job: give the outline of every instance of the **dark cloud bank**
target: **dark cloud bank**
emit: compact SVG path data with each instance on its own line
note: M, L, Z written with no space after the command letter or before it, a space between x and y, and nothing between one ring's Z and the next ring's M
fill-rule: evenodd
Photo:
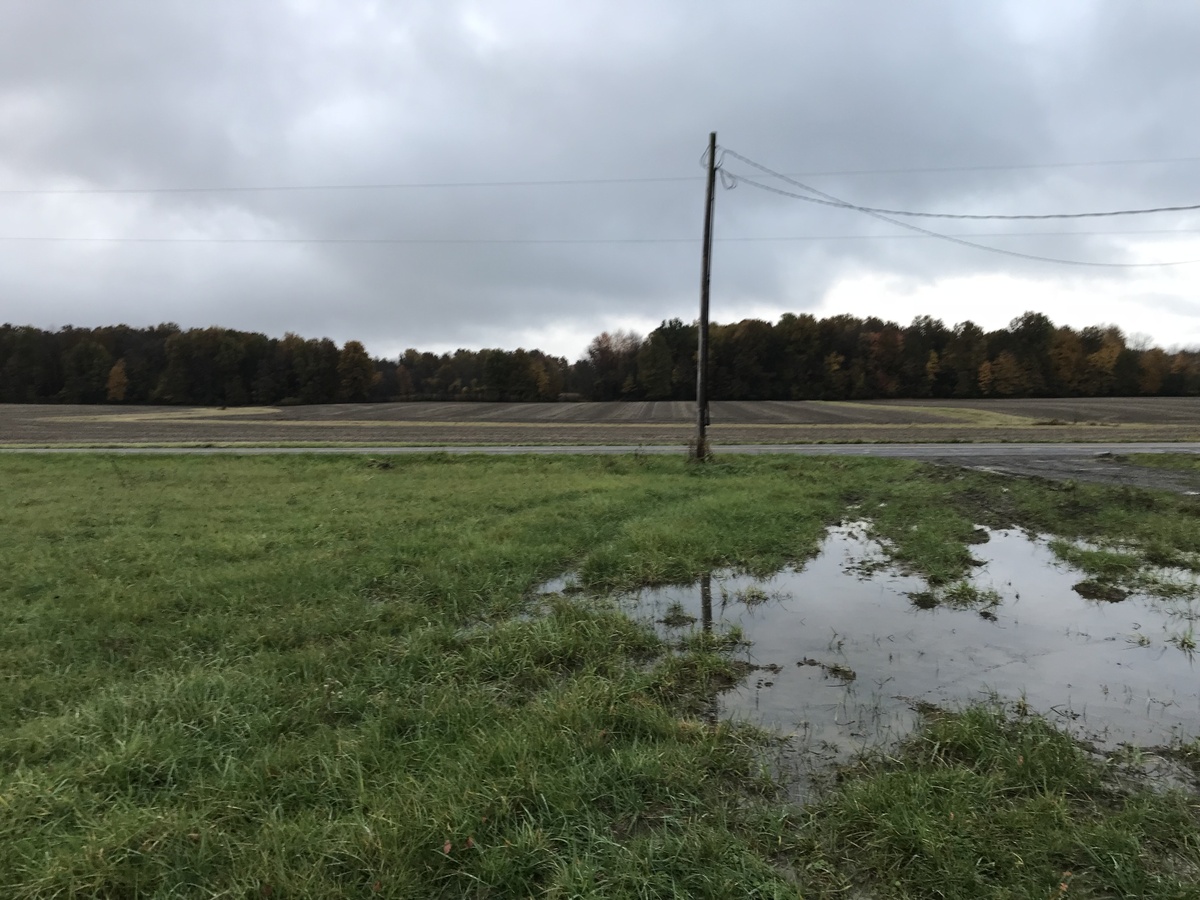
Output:
M716 128L723 144L848 200L892 207L973 212L1050 212L1188 203L1200 199L1200 161L1046 168L1043 163L1200 158L1200 124L1189 112L1200 89L1200 6L1167 2L961 2L551 3L117 2L6 3L0 17L0 189L109 189L519 181L665 177L685 180L566 185L270 191L0 195L0 236L199 239L188 243L0 242L0 320L43 326L170 322L363 340L375 354L417 347L542 345L573 356L601 329L694 317L703 186L699 160L708 132ZM829 290L848 279L888 275L902 292L956 277L1011 275L1080 297L1093 291L1120 298L1118 325L1165 343L1200 341L1195 315L1199 266L1169 270L1087 270L1027 262L924 239L863 237L904 233L856 213L802 204L742 185L718 196L718 238L843 237L839 240L725 241L717 245L713 316L723 321L787 310L879 314L888 310L822 307ZM1190 237L1113 235L1012 237L997 232L1189 229L1198 218L1178 215L1071 223L935 223L935 227L1013 250L1096 262L1187 257ZM1028 308L1016 297L982 304L967 296L945 316L997 326ZM205 243L205 239L608 240L622 243ZM1095 310L1075 301L1058 315L1080 325L1096 322ZM728 171L752 172L727 158Z

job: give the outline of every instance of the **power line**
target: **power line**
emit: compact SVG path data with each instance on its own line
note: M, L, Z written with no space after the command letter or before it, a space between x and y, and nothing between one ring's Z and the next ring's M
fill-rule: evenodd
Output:
M1200 234L1200 229L1153 229L1147 230L1028 231L978 232L936 236L955 237L980 237L993 238L1018 237L1118 236L1156 235L1181 235ZM878 235L861 234L857 235L808 235L786 236L720 237L714 240L728 242L780 241L839 240L896 240L923 239L935 236L920 234L884 234Z
M1179 212L1200 210L1200 204L1183 205L1074 213L1030 214L960 214L907 211L853 206L852 208L891 215L928 218L967 220L1062 220L1127 216L1171 212ZM830 205L840 205L825 201L821 201L814 198L814 202L821 202Z
M500 188L606 185L699 182L703 176L648 176L642 177L459 181L423 182L393 182L275 185L226 185L166 187L100 188L14 188L0 189L0 196L182 194L215 193L320 192L340 191ZM802 178L905 174L916 174L1099 167L1200 162L1200 156L1123 160L1083 161L1019 164L997 164L845 170L828 170L791 173L786 177Z
M650 244L697 244L700 239L693 237L610 238L285 238L228 238L212 237L180 238L77 236L0 236L0 242L22 243L187 244L238 244L283 245L327 244L396 245L591 245ZM931 234L892 234L794 235L714 237L715 241L726 243L888 240L966 237L1004 238L1009 237L1135 236L1140 235L1181 235L1200 234L1200 229L1155 229L1151 230L1126 230L979 232L960 235Z
M713 239L722 242L761 242L870 240L897 240L924 239L934 237L995 238L1016 237L1020 238L1035 237L1109 236L1166 235L1178 235L1182 236L1200 234L1200 229L1152 229L1144 230L1034 231L975 232L960 234L936 235L914 234L889 234L765 236L717 237Z
M1048 169L1120 166L1200 162L1200 156L1153 158L1143 159L1095 161L1078 161L1020 164L993 164L883 169L869 169L788 173L793 178L901 174L914 174Z
M970 214L925 212L864 206L844 201L837 201L815 197L797 197L816 204L851 209L864 212L913 217L967 220L1038 220L1077 219L1138 215L1157 213L1200 210L1200 204L1165 206L1092 212L1039 214ZM725 151L729 155L765 171L770 171L734 151ZM763 186L730 172L732 178L745 181L759 187ZM779 175L779 176L790 180L790 176Z
M248 186L149 187L141 188L94 188L0 189L0 195L7 196L36 195L125 195L148 194L241 193L348 191L413 189L542 187L693 182L700 180L697 176L667 176L657 177L595 178L533 180L440 182L397 182Z
M149 244L248 244L271 245L340 244L384 245L521 245L590 244L688 243L698 243L697 238L555 238L551 239L537 238L466 238L313 238L221 238L217 237L183 238L120 237L0 236L0 242L55 243L126 243Z
M877 219L924 235L980 250L1029 260L1081 267L1112 268L1133 268L1160 267L1194 264L1200 260L1191 260L1145 263L1122 263L1083 261L1048 257L984 245L955 236L933 231L911 223L896 219L872 208L859 206L819 190L760 164L744 156L726 148L724 153L779 179L796 186L827 202L825 204L858 211ZM739 183L745 183L776 194L813 203L814 197L799 194L739 176L734 176Z
M832 205L861 212L886 222L918 233L927 237L936 238L972 248L994 253L1041 262L1083 267L1116 268L1139 268L1187 265L1196 263L1200 260L1187 260L1146 263L1122 263L1075 260L1037 255L980 244L957 236L934 231L878 213L866 208L857 207L852 204L837 203ZM738 176L738 182L748 184L770 192L800 200L810 200L811 198Z
M851 203L797 195L790 195L814 204L887 215L960 220L1062 220L1113 217L1200 210L1200 204L1170 206L1076 213L1032 214L974 214L938 213L871 207ZM735 173L728 173L732 179L763 188L762 184Z

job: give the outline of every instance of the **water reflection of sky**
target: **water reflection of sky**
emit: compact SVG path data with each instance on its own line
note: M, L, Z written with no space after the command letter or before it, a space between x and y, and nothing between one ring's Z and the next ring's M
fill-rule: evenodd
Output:
M799 570L786 570L765 581L719 572L712 577L713 617L717 630L740 625L750 643L745 658L762 668L720 699L722 713L797 735L807 745L844 749L875 745L908 732L915 722L914 703L953 704L995 695L1013 702L1023 697L1030 708L1104 743L1159 744L1200 733L1200 681L1191 657L1169 641L1187 630L1195 602L1134 596L1118 604L1083 600L1071 588L1086 576L1059 563L1043 542L1016 531L992 531L990 542L972 547L972 554L984 563L972 576L977 587L997 590L1001 600L988 619L972 609L917 609L906 595L927 587L919 578L900 575L888 566L863 576L859 562L882 559L882 552L855 525L832 529L820 554ZM701 618L701 591L698 585L648 589L621 600L632 614L659 620L677 603L689 617ZM747 606L737 596L752 586L766 593L767 600ZM857 676L849 682L828 673L833 664L850 668ZM663 635L682 635L683 628L656 626ZM806 658L826 665L797 665Z

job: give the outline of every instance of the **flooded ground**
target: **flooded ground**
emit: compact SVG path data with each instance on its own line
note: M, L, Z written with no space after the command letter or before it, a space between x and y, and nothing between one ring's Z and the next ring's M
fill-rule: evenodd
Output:
M766 581L720 572L696 585L648 589L618 599L631 616L648 618L663 637L675 641L694 629L739 630L745 638L744 659L755 667L743 683L718 698L719 714L776 729L813 758L836 759L898 739L913 728L921 704L952 705L995 696L1039 712L1103 746L1154 746L1200 734L1200 681L1190 645L1200 609L1195 599L1195 577L1184 572L1160 573L1193 595L1166 599L1134 594L1119 602L1086 599L1074 589L1087 577L1057 560L1045 541L1017 531L978 531L982 542L971 550L980 563L970 582L949 590L936 606L923 579L898 573L861 523L831 529L820 553L801 569L784 570Z

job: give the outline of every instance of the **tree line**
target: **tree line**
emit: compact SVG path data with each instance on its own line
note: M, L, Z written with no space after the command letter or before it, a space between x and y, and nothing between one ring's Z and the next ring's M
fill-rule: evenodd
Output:
M26 326L0 325L0 402L171 404L226 406L422 400L491 401L616 400L686 400L695 398L697 326L672 318L643 338L627 332L602 333L575 363L537 350L482 349L436 354L409 349L396 359L371 358L361 342L306 339L291 333L280 338L216 327L184 330L171 323L147 328L116 326L48 331ZM710 397L714 399L840 399L1180 395L1200 395L1200 350L1165 351L1129 341L1116 326L1076 329L1055 325L1043 314L1028 312L1000 330L986 331L969 321L950 327L930 317L918 317L908 327L874 318L785 314L777 323L751 319L710 328Z

